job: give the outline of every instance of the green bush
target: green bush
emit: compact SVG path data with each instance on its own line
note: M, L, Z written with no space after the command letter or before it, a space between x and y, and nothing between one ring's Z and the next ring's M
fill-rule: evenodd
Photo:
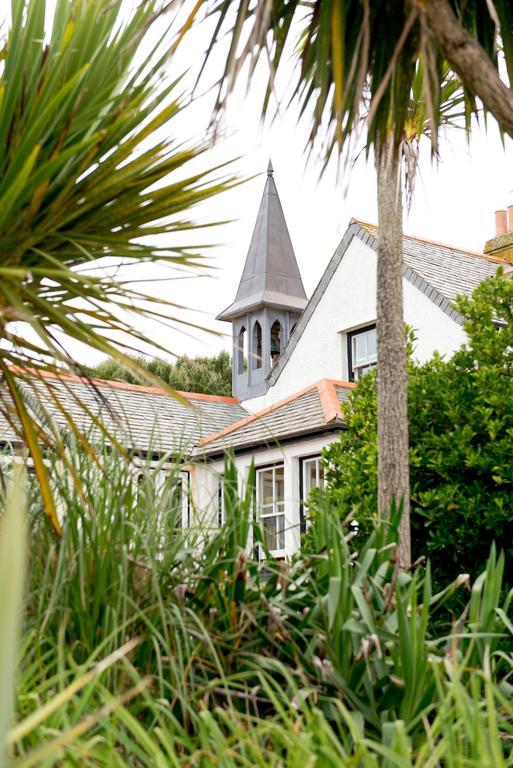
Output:
M498 275L483 282L470 298L460 298L456 305L463 316L468 341L449 361L438 357L423 365L410 364L408 392L413 551L415 556L429 555L436 581L442 583L462 572L475 575L482 569L493 540L508 553L508 582L512 584L513 525L513 281L501 271ZM339 441L325 451L324 458L328 483L327 497L343 517L353 510L363 529L376 512L376 476L377 456L375 372L371 372L360 381L345 409L347 426Z
M232 396L232 370L230 354L226 351L222 351L214 356L201 356L194 358L183 356L173 363L160 358L148 359L141 355L131 357L143 369L160 378L176 390L225 396ZM133 384L144 384L145 382L139 377L117 360L109 358L90 370L91 374L101 379L126 381Z

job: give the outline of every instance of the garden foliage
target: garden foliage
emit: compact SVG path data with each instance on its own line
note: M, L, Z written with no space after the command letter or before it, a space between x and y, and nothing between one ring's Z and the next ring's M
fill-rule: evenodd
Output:
M147 371L176 390L225 396L232 396L232 371L231 358L228 352L223 350L219 354L211 356L200 356L193 358L185 356L179 358L173 363L159 357L150 359L142 356L129 356L137 366L131 370L114 358L110 358L100 363L91 370L92 375L101 379L126 381L133 384L145 384L144 380L137 373L138 369Z
M513 281L499 269L499 274L483 282L470 298L461 296L456 303L469 338L467 342L449 361L437 356L422 366L410 361L408 392L412 520L414 557L429 555L437 582L442 583L464 572L476 575L482 570L493 541L511 557L513 550ZM324 456L328 485L325 495L343 518L352 511L364 530L376 511L376 467L377 463L375 371L361 379L344 410L347 426L339 441L326 450ZM513 573L509 564L507 578L512 583Z
M513 708L510 701L513 660L507 649L513 633L508 615L512 598L503 592L504 557L492 550L484 571L474 583L459 578L434 594L429 569L398 575L394 566L399 514L394 510L389 523L377 522L365 542L355 542L349 524L323 503L312 526L311 550L288 564L253 559L251 541L260 535L252 516L252 477L242 497L234 468L229 462L225 470L225 525L219 530L203 518L199 529L179 529L172 474L163 493L156 491L154 470L146 468L143 483L134 483L133 469L106 450L101 459L103 470L79 448L70 450L85 495L54 472L64 515L62 539L58 542L40 513L37 491L30 499L29 514L31 524L27 603L18 674L16 720L6 739L13 766L162 766L310 766L319 768L349 765L361 768L457 765L512 766ZM436 615L456 591L464 593L466 606L449 634L437 635Z

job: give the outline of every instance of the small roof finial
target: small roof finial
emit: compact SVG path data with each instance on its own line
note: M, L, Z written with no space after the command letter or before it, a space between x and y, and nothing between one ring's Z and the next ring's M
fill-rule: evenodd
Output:
M273 168L272 163L270 158L269 161L267 171L267 176L269 177L273 176Z

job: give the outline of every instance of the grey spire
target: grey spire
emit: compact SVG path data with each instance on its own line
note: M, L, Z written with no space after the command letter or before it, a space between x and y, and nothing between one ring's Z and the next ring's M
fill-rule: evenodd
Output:
M301 313L307 304L307 300L298 266L274 179L271 161L269 161L266 184L238 290L234 302L218 316L218 319L228 321L257 308L267 306Z

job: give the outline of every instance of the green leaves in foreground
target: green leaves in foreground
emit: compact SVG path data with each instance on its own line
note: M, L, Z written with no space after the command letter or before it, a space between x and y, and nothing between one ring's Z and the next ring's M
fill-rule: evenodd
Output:
M198 529L172 526L177 496L158 495L162 479L149 464L136 470L143 473L143 483L136 483L128 465L106 448L105 475L79 448L69 447L93 515L75 489L59 474L60 501L65 510L62 539L58 542L39 521L36 498L31 535L28 606L18 684L18 722L9 736L20 766L74 765L112 768L166 766L312 768L416 768L513 766L512 646L511 600L504 583L504 556L492 550L483 574L470 586L464 576L432 595L429 568L398 574L393 566L399 516L395 509L389 522L380 522L364 541L353 536L350 521L341 522L335 508L321 507L310 527L310 551L301 551L291 563L256 560L252 552L254 479L251 472L243 497L232 461L224 466L224 524L220 529L206 516ZM441 623L439 615L457 592L467 606L452 622ZM201 519L201 510L193 510L192 521ZM98 659L118 660L109 666Z
M169 53L172 19L160 0L148 0L129 10L121 0L57 0L52 18L50 4L39 0L18 0L12 3L12 18L3 35L0 83L0 412L29 447L46 499L46 507L55 528L59 528L43 462L44 450L62 450L58 437L47 425L47 420L35 418L36 405L26 391L9 372L35 369L53 372L64 366L82 372L66 350L69 340L80 342L119 360L151 384L157 379L124 354L148 339L137 329L134 314L176 324L176 305L139 292L136 281L116 277L118 266L161 261L180 269L197 268L200 258L197 247L183 247L183 233L195 228L190 211L195 205L231 186L234 178L214 178L208 170L189 170L189 163L205 153L208 143L182 143L174 126L185 105ZM68 432L80 433L80 419L63 410Z
M6 736L11 724L13 713L15 675L18 657L18 644L21 626L23 589L25 573L26 545L25 516L26 512L23 488L24 474L19 468L14 474L14 478L8 494L3 517L0 527L0 700L0 768L4 768Z

